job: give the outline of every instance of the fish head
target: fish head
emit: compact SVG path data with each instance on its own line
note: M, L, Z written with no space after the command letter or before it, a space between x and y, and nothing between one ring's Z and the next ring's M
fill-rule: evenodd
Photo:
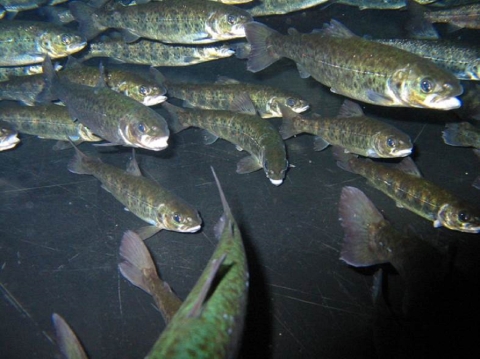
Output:
M253 21L252 16L246 11L229 5L226 10L213 11L210 15L205 24L207 33L209 34L211 38L218 40L225 40L234 38L245 37L245 32L244 25L249 22Z
M201 229L202 221L198 212L198 211L188 204L177 198L173 204L173 202L160 205L157 214L157 220L163 228L172 231L190 233L196 232Z
M425 63L419 64L411 64L401 69L397 70L388 82L389 89L397 100L406 106L444 110L448 110L457 108L461 106L460 100L456 96L462 95L463 89L459 81L454 75L447 71L439 68L433 64Z
M18 132L12 129L5 127L0 127L0 151L2 151L10 149L16 146L20 141L21 140L17 137L18 133Z
M143 81L143 83L140 79L133 82L126 83L121 92L125 95L136 100L146 106L153 106L166 101L165 90L155 84L151 84L147 82Z
M154 118L145 118L140 119L136 118L130 121L124 117L120 121L120 125L118 130L120 135L126 144L134 147L138 147L156 151L164 150L168 146L169 130L165 120L156 122Z
M470 233L480 233L480 210L467 204L459 203L450 203L442 206L437 214L437 218L436 223L449 229Z
M380 131L373 136L373 141L372 146L378 158L388 158L403 157L407 156L411 154L413 146L410 137L406 134L400 131Z
M308 102L298 97L292 96L274 96L267 102L266 109L268 113L275 117L282 117L281 106L282 105L288 108L296 113L300 113L306 111L309 107Z
M52 58L56 58L63 57L67 55L72 54L79 51L85 47L87 43L85 39L81 36L73 32L59 32L44 32L40 37L39 42L39 46Z
M278 156L271 156L268 160L264 160L263 165L264 171L267 177L274 185L278 186L282 184L285 177L286 172L288 168L288 162L285 157L281 158Z

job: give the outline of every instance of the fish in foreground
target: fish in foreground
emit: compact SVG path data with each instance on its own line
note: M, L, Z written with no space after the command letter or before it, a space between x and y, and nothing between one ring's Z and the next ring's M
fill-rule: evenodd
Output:
M159 277L152 258L146 246L141 238L134 231L128 231L123 235L120 247L120 256L123 260L119 264L119 269L122 275L132 284L138 287L151 295L154 299L158 308L159 309L166 324L170 322L182 304L182 301L177 297L168 284Z
M220 45L175 45L165 44L157 41L141 40L131 43L126 43L121 39L108 39L104 41L96 41L89 44L89 49L81 60L97 57L107 57L118 62L143 65L156 66L188 66L196 64L215 60L232 56L234 52L229 46L224 44Z
M372 186L386 194L396 202L397 207L405 208L420 216L433 222L434 228L443 226L449 229L470 233L480 233L480 209L457 197L455 195L427 180L422 178L412 159L408 157L404 158L396 167L389 167L376 163L371 160L364 160L344 152L342 148L336 147L334 151L334 156L340 168L365 177Z
M44 22L24 21L0 21L0 52L2 55L0 58L0 66L14 66L35 64L43 62L47 56L53 59L64 57L77 52L84 48L87 44L84 38L79 35L76 31L59 26Z
M68 165L68 170L73 173L93 175L102 183L102 187L108 191L130 211L151 225L141 228L137 232L142 239L149 238L163 229L179 232L193 233L200 229L202 221L196 209L170 191L149 179L142 177L134 155L126 171L104 163L99 159L90 157L82 153L79 149L75 147L76 154Z
M218 243L214 252L205 269L192 290L170 323L161 334L146 358L202 358L215 359L236 357L243 330L247 299L249 277L245 252L239 228L231 212L217 178L214 172L215 179L219 190L224 212L216 226L215 231Z
M103 66L100 66L100 80L96 88L71 82L56 75L51 65L50 58L44 62L44 72L47 88L44 92L49 100L51 95L61 100L67 107L71 117L88 127L93 133L110 142L108 145L120 145L143 148L156 151L164 150L168 145L169 130L165 119L155 111L133 99L118 93L107 87L104 80Z
M61 316L56 313L52 314L52 320L56 333L56 340L63 359L87 359L88 357L78 339L73 331L67 323Z
M237 165L237 173L243 174L252 172L263 168L267 177L276 186L282 184L288 165L284 143L277 130L268 122L255 115L255 109L247 95L241 95L236 98L232 108L237 109L244 109L247 113L238 113L233 111L221 110L185 109L166 103L162 104L171 116L170 125L174 133L193 126L206 130L204 138L206 144L210 144L221 138L233 143L238 149L247 151L251 155L240 160Z
M462 122L460 123L449 123L446 125L446 129L442 132L442 136L445 143L452 146L468 147L472 147L480 149L480 128L477 126L475 126L468 122Z
M297 0L293 1L289 0L263 0L258 2L252 7L248 9L251 15L255 17L260 16L275 15L279 15L293 12L313 7L324 3L329 0Z
M18 136L18 132L11 128L10 125L3 122L0 122L0 152L14 148L20 141L20 139L16 136Z
M280 108L281 104L296 113L304 112L309 108L309 104L299 96L289 91L273 87L249 83L245 83L232 79L220 77L217 82L208 84L186 83L175 83L168 81L159 73L157 74L158 81L166 86L170 96L184 100L183 105L186 107L219 110L225 110L229 109L232 103L239 93L244 93L248 94L253 103L258 114L263 118L281 117L282 115Z
M433 11L428 11L424 13L424 18L428 21L432 23L447 23L456 28L461 28L480 29L480 3L475 3L473 4L465 5L456 7L449 9Z
M164 0L159 2L153 2L126 7L118 5L112 9L105 7L101 9L96 9L78 1L70 3L70 9L74 17L80 24L79 30L87 39L91 39L108 28L120 29L126 42L133 42L141 38L145 38L169 43L186 44L203 44L232 39L245 36L244 24L252 20L250 14L244 10L233 6L211 1L197 0Z
M395 127L369 117L365 116L360 106L352 101L345 100L336 118L325 118L318 116L308 119L284 107L282 108L283 121L279 131L284 140L300 133L309 133L315 135L314 150L321 151L330 145L341 146L346 151L368 157L383 158L403 157L411 154L413 145L409 136Z
M305 78L311 76L322 84L329 86L332 92L365 102L384 106L415 107L448 110L460 107L461 103L456 97L462 93L462 88L458 80L450 73L440 68L431 62L416 55L403 50L364 39L355 35L337 21L333 20L323 30L310 34L301 34L292 29L289 36L284 36L262 24L254 22L245 25L247 39L251 46L247 67L251 72L258 72L280 59L286 57L296 62L301 77Z

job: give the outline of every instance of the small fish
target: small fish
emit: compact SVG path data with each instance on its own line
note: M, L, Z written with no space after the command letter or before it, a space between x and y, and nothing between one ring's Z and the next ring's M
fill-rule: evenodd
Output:
M238 103L238 108L248 108L247 113L238 113L233 111L221 110L183 109L167 103L162 104L171 116L170 124L173 132L175 133L192 126L201 128L207 131L204 138L206 144L210 144L221 138L233 143L239 149L247 151L251 155L240 160L237 165L237 173L243 174L252 172L263 168L267 177L276 186L282 184L288 165L284 143L277 130L268 122L255 115L255 109L248 96L240 96L234 101Z
M59 347L63 359L89 359L78 339L73 331L63 318L59 315L55 313L52 316L52 320L56 333L56 341Z
M0 82L7 81L10 77L25 76L29 76L37 74L41 74L43 71L42 64L36 64L32 65L3 67L0 67ZM55 71L60 70L63 66L58 63L54 63L54 67Z
M248 94L252 101L258 114L263 118L281 117L280 105L286 106L294 112L297 113L306 111L309 107L308 103L297 95L292 92L273 87L248 83L244 83L224 77L220 77L218 81L212 84L180 83L174 83L166 80L161 74L157 73L159 82L165 85L168 89L168 95L184 100L183 106L187 107L220 110L225 110L229 109L234 99L240 93L244 93Z
M222 201L224 212L215 229L218 244L210 260L202 274L175 316L162 333L145 359L164 358L195 358L216 359L236 357L243 329L247 300L247 294L249 283L249 277L246 257L239 227L236 223L229 208L217 178L214 174Z
M304 78L311 76L323 84L330 87L332 92L365 102L378 105L416 107L446 110L460 107L461 103L456 97L462 93L462 88L458 80L450 73L436 66L432 62L403 50L364 39L354 35L339 22L332 20L320 33L300 34L295 31L290 31L290 35L284 36L260 23L253 22L246 25L246 36L252 48L247 65L249 71L258 72L285 56L295 61L300 72L300 76Z
M12 20L16 16L18 12L37 9L49 4L51 2L48 0L0 0L0 20L6 13L7 19ZM68 0L62 0L55 3L60 3Z
M0 21L0 54L0 66L16 66L40 63L48 56L53 59L64 57L79 51L85 47L87 43L76 31L52 24L44 22L24 21Z
M383 166L370 160L363 160L345 152L337 146L334 150L334 156L340 168L365 177L372 186L381 191L394 200L398 207L408 209L416 214L433 222L435 228L443 226L449 229L470 233L480 233L480 210L451 193L420 176L418 169L410 157L404 158L396 168Z
M296 1L288 0L263 0L261 1L256 1L254 6L248 9L251 15L255 17L259 16L278 15L285 14L309 8L319 5L329 0L294 0Z
M340 146L349 152L368 157L383 158L403 157L411 154L413 145L409 136L395 127L369 117L365 116L360 106L352 101L345 100L336 118L324 118L319 116L309 119L297 114L286 108L282 108L283 120L280 130L283 140L304 132L316 135L314 149L320 151L331 145Z
M20 139L16 136L18 136L18 132L13 129L7 124L3 122L0 122L0 152L14 148L20 141Z
M253 20L249 13L239 8L212 1L198 0L164 0L162 1L124 7L120 5L113 9L96 9L78 1L70 3L70 9L75 18L80 24L79 30L87 39L91 39L108 28L120 29L126 42L133 42L139 39L140 37L167 43L188 44L203 44L232 39L245 36L244 24Z
M119 264L119 269L122 275L132 284L145 291L153 297L163 317L166 324L170 323L172 319L182 305L182 301L178 298L167 283L161 280L157 272L152 258L146 246L141 238L134 231L128 231L123 235L120 247L120 256L123 260Z
M89 157L75 147L76 154L68 165L68 169L71 173L93 175L102 183L102 187L108 191L130 211L151 225L136 231L142 239L149 238L162 229L179 232L193 233L199 230L202 222L196 209L179 197L156 183L142 176L134 156L129 164L127 172L110 165L104 163L99 159Z
M432 11L428 11L424 13L424 18L428 21L432 23L447 23L456 29L463 28L480 29L480 3L471 4L460 6L449 9Z
M480 150L480 128L471 124L467 122L462 122L460 123L447 123L446 128L442 133L442 137L445 143L452 146L469 147L473 147Z
M97 41L89 44L89 48L81 60L85 60L96 57L107 57L118 62L154 66L188 66L196 64L215 60L232 56L235 52L227 45L205 45L201 46L189 45L170 45L155 41L143 40L136 41L135 43L125 43L125 41L120 39L110 39L105 41Z
M110 142L111 145L120 145L143 148L158 151L165 149L168 145L169 130L165 119L159 114L150 108L141 104L135 100L114 91L107 87L104 81L104 75L103 66L100 66L101 79L97 88L71 82L56 75L52 68L48 57L44 64L44 72L47 88L44 92L50 99L50 94L59 99L66 105L71 117L87 126L93 133Z

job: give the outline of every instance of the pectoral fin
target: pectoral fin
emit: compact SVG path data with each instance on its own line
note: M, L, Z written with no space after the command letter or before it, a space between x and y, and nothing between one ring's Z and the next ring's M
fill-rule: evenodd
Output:
M367 97L368 99L376 104L386 106L391 106L394 102L391 98L387 97L372 90L368 90L367 93Z
M244 174L253 172L258 170L262 168L256 157L252 156L247 156L249 157L245 157L238 162L237 164L237 168L236 172L240 174Z

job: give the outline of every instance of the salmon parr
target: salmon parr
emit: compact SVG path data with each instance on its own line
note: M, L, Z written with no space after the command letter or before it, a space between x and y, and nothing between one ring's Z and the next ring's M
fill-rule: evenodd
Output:
M202 44L237 38L245 36L244 24L252 20L250 14L244 10L217 2L201 0L164 0L162 1L124 7L120 5L113 9L95 9L81 2L74 2L70 4L70 8L75 18L80 24L80 31L87 39L91 39L104 30L111 28L120 29L127 42L137 41L140 37L169 43L186 44Z
M399 168L387 167L369 160L363 160L352 155L345 154L341 148L337 148L333 151L340 168L364 176L372 186L378 189L394 200L399 207L408 209L416 214L433 222L434 228L443 226L449 229L470 233L480 233L480 209L470 204L431 182L421 177L412 160L408 157L402 160Z
M134 157L127 172L102 162L98 159L88 157L75 147L76 154L67 167L71 173L92 175L102 182L102 187L108 191L130 211L152 226L140 229L139 235L144 239L148 238L163 229L179 232L195 232L199 230L202 222L196 209L173 193L141 175Z
M354 99L373 104L385 106L416 107L446 110L460 107L461 103L456 97L463 92L458 80L450 73L438 67L431 62L409 52L367 40L354 35L337 21L333 20L320 33L300 34L293 30L289 36L284 36L260 23L249 23L246 27L246 35L252 49L248 59L248 69L253 72L260 71L281 58L286 57L295 61L302 77L310 76L325 85L330 87L331 91Z

